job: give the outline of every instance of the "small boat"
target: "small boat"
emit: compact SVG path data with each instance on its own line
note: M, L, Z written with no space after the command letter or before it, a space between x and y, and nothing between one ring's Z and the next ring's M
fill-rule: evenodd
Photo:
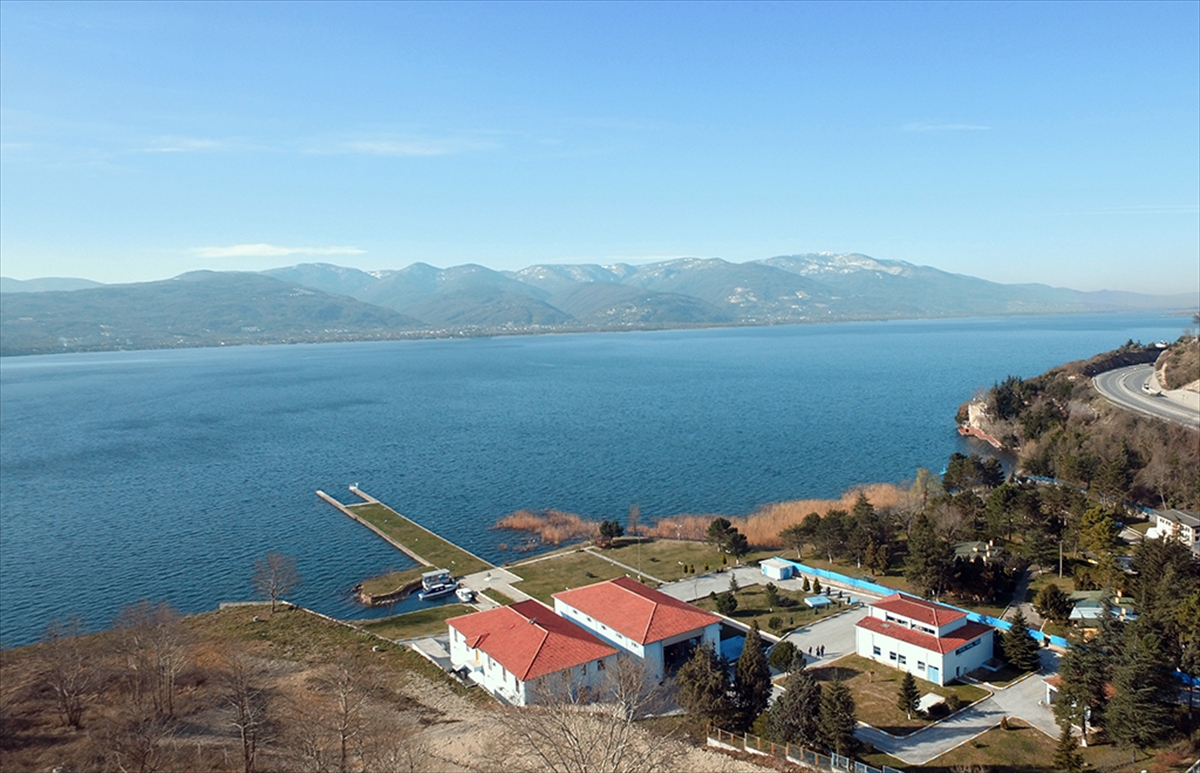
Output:
M458 587L449 570L439 569L421 574L422 590L417 593L420 600L428 600L444 596L456 591Z
M475 599L475 591L464 586L459 586L456 591L456 595L459 600L464 603L472 603Z

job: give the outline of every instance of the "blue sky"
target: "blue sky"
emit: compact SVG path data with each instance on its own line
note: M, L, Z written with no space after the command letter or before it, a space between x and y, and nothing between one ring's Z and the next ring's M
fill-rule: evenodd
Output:
M1154 292L1200 291L1200 3L888 3L184 4L20 3L0 3L0 271L11 277L80 276L106 281L158 280L195 268L254 269L318 260L369 269L473 262L504 270L540 263L640 261L687 255L741 261L809 251L859 252L1002 281Z

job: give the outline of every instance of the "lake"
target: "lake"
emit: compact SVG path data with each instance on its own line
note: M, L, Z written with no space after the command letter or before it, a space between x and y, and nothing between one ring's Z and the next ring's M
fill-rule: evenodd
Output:
M303 584L290 599L337 617L366 617L349 594L359 580L412 562L314 496L319 488L350 502L347 486L354 483L406 515L496 563L519 558L490 525L514 509L550 507L623 522L631 503L640 504L643 521L684 512L743 514L771 501L836 496L855 484L910 480L919 466L940 471L950 453L963 448L953 420L958 404L1009 374L1026 376L1136 340L1177 339L1188 318L1122 314L845 323L755 328L126 352L0 359L0 646L34 642L50 620L78 613L93 627L107 627L121 606L146 598L168 601L184 612L206 611L222 601L250 599L252 563L273 549L296 557Z

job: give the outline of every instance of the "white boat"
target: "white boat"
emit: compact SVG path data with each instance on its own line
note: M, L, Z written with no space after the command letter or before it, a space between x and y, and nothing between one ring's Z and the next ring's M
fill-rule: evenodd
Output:
M421 574L422 589L418 594L419 599L426 600L442 597L456 591L458 587L449 570L439 569Z
M456 596L461 602L470 603L474 601L476 596L475 591L464 586L459 586L456 591Z

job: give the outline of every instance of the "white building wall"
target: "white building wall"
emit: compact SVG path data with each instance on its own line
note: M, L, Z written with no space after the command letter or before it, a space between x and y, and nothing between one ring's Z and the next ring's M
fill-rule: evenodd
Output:
M945 679L942 655L936 651L932 651L861 628L856 628L856 653L860 656L893 668L911 673L915 676L941 685L949 680Z
M450 631L450 653L452 665L456 668L467 667L469 678L493 695L498 695L514 705L524 706L555 694L564 689L599 688L603 686L609 670L616 668L616 654L560 672L543 676L528 682L522 681L483 651L468 647L464 636L451 626Z
M555 599L555 613L582 627L608 643L640 659L647 659L648 655L642 644L635 641L575 608L565 603L559 599ZM659 662L661 666L661 650L659 656Z

